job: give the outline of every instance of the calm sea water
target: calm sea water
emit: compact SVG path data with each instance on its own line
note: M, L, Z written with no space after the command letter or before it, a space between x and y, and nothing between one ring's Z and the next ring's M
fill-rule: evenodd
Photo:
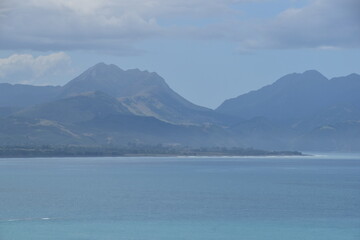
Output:
M161 240L261 240L323 240L360 240L360 157L346 157L337 156L278 158L59 158L37 159L0 159L0 240Z

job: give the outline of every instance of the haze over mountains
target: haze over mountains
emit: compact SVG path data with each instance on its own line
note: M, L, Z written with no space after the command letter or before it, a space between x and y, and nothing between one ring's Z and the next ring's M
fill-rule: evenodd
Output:
M215 110L195 105L174 92L158 74L136 69L125 71L116 66L98 63L62 87L43 87L20 85L0 84L0 145L74 144L79 145L118 145L131 143L206 146L235 146L261 148L275 150L360 151L360 85L360 75L354 74L329 80L315 70L307 71L301 74L289 74L270 85L226 101Z

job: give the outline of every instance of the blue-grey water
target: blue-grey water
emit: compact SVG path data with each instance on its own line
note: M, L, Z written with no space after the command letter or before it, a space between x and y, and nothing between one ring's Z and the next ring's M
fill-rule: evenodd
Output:
M334 157L250 158L60 158L26 159L0 159L0 240L152 240L273 240L360 240L360 156L346 157L339 155Z

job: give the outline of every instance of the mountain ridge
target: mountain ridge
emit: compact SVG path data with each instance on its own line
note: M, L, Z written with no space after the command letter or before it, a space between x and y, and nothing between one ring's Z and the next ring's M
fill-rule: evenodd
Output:
M346 150L353 151L360 150L360 143L358 135L360 127L360 74L354 74L328 79L316 70L312 70L285 75L273 83L257 90L227 100L215 110L195 105L178 94L169 87L163 78L156 73L136 69L124 70L113 64L98 63L61 87L0 84L0 110L0 144L55 144L96 145L137 143L142 144L172 144L204 146L251 147L269 150Z
M358 125L353 123L360 120L360 74L352 74L342 77L328 79L316 71L307 71L301 74L288 74L271 84L256 90L225 101L215 111L236 116L244 120L231 127L231 131L241 136L242 140L258 147L276 149L283 148L313 150L319 149L324 150L341 150L345 149L360 150L359 136L348 133L351 127L357 132ZM255 124L259 118L264 120ZM327 129L333 129L332 133Z
M208 116L213 110L193 104L172 90L166 83L164 79L154 72L142 71L137 69L123 70L115 65L109 65L102 63L98 63L66 84L63 88L61 96L69 96L78 94L85 91L101 91L111 96L116 98L134 114L145 116L153 116L161 120L176 123L199 123L205 120L212 121Z
M265 117L271 119L289 119L293 120L317 113L322 109L330 107L340 101L354 103L357 98L355 93L360 87L360 75L356 74L351 74L345 77L333 78L329 80L315 70L307 71L301 74L288 74L271 84L254 91L224 101L215 111L222 113L239 116L245 119L250 119L254 117ZM345 84L351 80L351 84ZM337 83L341 80L341 84ZM346 87L346 91L342 90ZM352 91L351 95L348 91ZM342 100L347 99L347 101Z

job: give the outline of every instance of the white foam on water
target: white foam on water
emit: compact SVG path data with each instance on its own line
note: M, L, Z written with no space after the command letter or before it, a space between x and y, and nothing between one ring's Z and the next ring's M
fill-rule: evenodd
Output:
M10 220L5 220L9 222L19 221L21 219L8 219Z
M33 221L40 220L44 221L48 220L52 220L52 218L45 217L43 218L26 218L14 219L0 220L1 221L11 222L24 221Z

